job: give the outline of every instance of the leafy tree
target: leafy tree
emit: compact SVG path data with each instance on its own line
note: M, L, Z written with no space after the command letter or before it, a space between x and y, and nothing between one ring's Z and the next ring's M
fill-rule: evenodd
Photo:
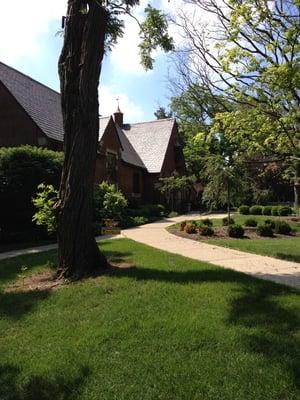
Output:
M189 198L188 194L190 193L191 187L196 180L195 176L172 176L164 178L160 178L161 185L159 189L161 193L165 195L168 204L173 211L176 201L176 197L178 193L181 193L188 198Z
M204 172L207 182L204 188L203 195L203 200L210 208L214 208L220 205L227 205L228 221L230 221L230 208L240 197L243 190L244 183L245 183L241 173L241 168L240 164L219 155L211 155L208 159L205 165L205 172Z
M124 26L120 18L122 14L129 14L134 6L138 4L138 0L118 0L114 2L98 0L68 0L67 14L65 19L64 42L59 61L59 72L61 87L61 96L64 131L64 150L65 156L58 201L56 207L58 222L58 275L66 277L81 277L85 275L92 274L107 267L106 257L100 252L93 235L93 190L99 123L98 84L105 47L109 49L123 33ZM147 18L140 24L142 41L140 45L140 50L142 62L145 68L152 68L153 62L150 54L158 45L166 51L173 48L173 43L167 33L167 24L163 15L157 10L149 6L146 10Z
M172 113L171 111L167 112L165 108L160 106L154 113L154 115L158 120L161 119L170 118L172 117Z
M255 152L255 147L264 145L264 152L270 150L288 158L294 171L294 186L295 204L299 206L300 186L300 135L299 131L300 81L300 46L299 42L300 32L300 9L298 0L271 0L221 1L209 0L202 1L192 0L191 2L200 13L204 11L211 14L214 25L213 29L199 25L197 20L181 12L178 23L181 27L186 38L184 50L185 63L181 62L184 76L204 86L214 94L220 94L229 100L241 105L240 109L220 116L228 135L235 141L237 132L241 132L239 137L245 144L248 150Z

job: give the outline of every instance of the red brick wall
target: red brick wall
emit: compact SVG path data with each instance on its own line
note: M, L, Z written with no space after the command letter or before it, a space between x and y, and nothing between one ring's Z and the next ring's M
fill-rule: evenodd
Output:
M38 137L46 137L43 133L27 114L1 82L0 83L0 146L10 147L11 146L17 146L23 144L38 145ZM49 140L45 146L49 147Z

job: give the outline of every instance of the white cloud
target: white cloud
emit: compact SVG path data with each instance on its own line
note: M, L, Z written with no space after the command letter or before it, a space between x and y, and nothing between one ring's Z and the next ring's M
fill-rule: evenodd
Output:
M140 28L136 20L129 16L124 16L124 21L125 25L124 32L124 36L118 40L117 44L112 50L110 55L113 66L115 70L124 73L140 75L147 74L151 73L151 71L147 71L141 66L140 61L139 48L138 46L140 42L139 32ZM134 16L141 22L144 18L144 10L148 4L148 0L142 0L139 6L135 9Z
M44 33L48 32L50 22L56 19L60 20L62 15L66 14L66 1L60 0L43 1L39 0L17 0L13 1L1 1L0 28L0 59L8 63L12 64L21 57L31 55L36 56L45 44L39 42L39 36Z
M108 116L112 114L116 111L117 107L117 97L119 100L120 110L124 113L124 122L139 122L143 120L144 114L142 108L129 99L128 95L125 93L118 92L117 88L113 86L109 86L101 85L99 91L99 102L100 104L99 111L102 116Z

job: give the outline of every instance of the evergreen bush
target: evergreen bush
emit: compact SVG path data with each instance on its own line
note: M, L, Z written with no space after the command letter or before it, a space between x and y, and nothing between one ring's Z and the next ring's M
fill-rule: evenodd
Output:
M262 208L263 210L262 206L258 205L255 205L249 208L251 209L249 211L251 215L262 215Z
M230 237L237 238L243 238L244 234L244 229L241 225L235 224L228 226L228 234Z

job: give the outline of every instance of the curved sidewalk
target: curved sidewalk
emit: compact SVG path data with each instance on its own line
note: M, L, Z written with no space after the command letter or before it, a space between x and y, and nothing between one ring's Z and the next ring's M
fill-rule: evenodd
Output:
M122 235L127 238L137 241L156 248L177 254L197 260L211 263L220 266L238 271L254 276L258 278L272 281L300 289L300 264L264 256L253 254L218 246L212 245L202 242L198 242L176 236L167 232L165 228L175 223L190 219L200 219L199 213L197 215L190 214L163 220L122 231ZM211 218L221 218L226 215L217 214L208 216Z

